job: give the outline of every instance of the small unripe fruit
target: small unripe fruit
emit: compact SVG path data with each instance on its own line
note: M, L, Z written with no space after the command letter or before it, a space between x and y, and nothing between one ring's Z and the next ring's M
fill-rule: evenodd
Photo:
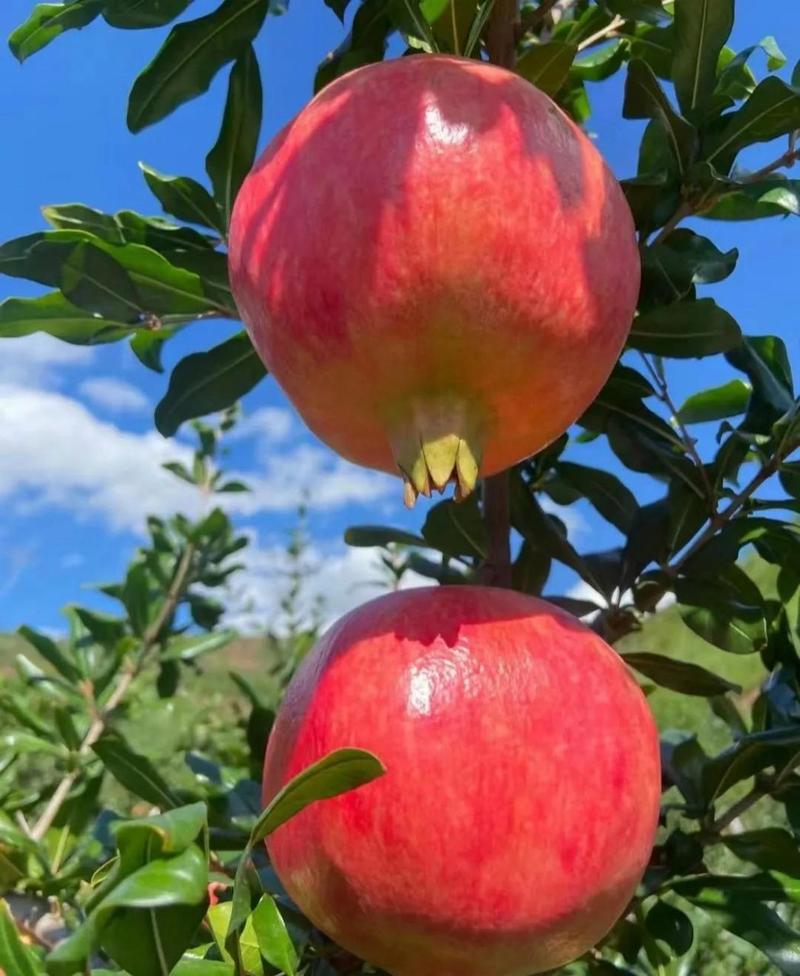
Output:
M313 804L277 829L266 841L271 862L292 898L315 924L345 948L396 976L527 976L563 965L586 951L609 931L632 897L650 855L658 818L660 783L658 736L646 700L616 653L580 622L546 602L506 590L468 586L416 589L380 597L345 616L320 641L293 678L269 740L264 773L265 803L293 776L337 747L370 749L384 764L387 773L359 789Z
M312 431L342 456L365 466L403 474L407 503L454 480L459 497L471 491L478 474L494 474L546 446L583 413L605 382L621 350L633 319L640 273L632 219L621 189L590 141L548 97L515 74L485 63L441 56L411 56L355 70L328 86L276 137L246 179L237 199L230 228L230 271L234 297L257 350Z

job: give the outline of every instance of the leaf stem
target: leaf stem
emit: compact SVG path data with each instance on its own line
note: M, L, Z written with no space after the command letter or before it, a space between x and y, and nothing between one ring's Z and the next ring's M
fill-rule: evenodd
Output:
M586 38L578 44L577 49L580 52L600 41L604 40L613 36L615 31L625 23L625 18L616 14L607 26Z
M143 635L140 655L136 663L131 662L125 669L109 697L89 727L78 751L80 757L87 756L106 728L110 716L123 700L133 682L142 669L150 653L158 642L162 630L173 614L185 590L195 551L194 544L188 543L178 564L166 598L158 615ZM43 812L29 833L35 841L41 841L54 822L71 789L80 775L80 769L76 768L67 773L58 784Z

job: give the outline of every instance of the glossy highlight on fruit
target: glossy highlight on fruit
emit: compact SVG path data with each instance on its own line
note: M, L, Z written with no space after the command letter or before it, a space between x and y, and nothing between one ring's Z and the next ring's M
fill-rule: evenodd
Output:
M602 939L625 909L650 858L661 796L658 737L646 700L618 655L582 623L544 601L507 590L462 586L406 590L381 597L349 613L328 631L300 667L289 688L268 743L264 773L265 804L293 776L334 749L347 746L370 750L385 764L386 774L363 787L308 807L266 839L270 860L291 897L310 920L345 948L396 976L525 976L566 964Z
M496 473L546 446L579 417L600 390L622 348L634 315L640 272L632 218L619 186L592 143L548 97L518 76L496 66L448 56L417 55L359 68L329 85L273 140L244 182L231 219L229 257L232 291L257 351L313 432L341 455L367 467L403 474L407 503L455 481L457 498L469 493L479 475Z

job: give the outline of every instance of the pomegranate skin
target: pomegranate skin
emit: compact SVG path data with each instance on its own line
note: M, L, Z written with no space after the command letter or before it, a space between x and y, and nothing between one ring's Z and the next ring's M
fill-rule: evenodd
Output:
M518 76L490 64L444 56L416 55L357 69L328 86L273 140L244 182L231 217L229 262L233 295L259 354L313 432L342 456L367 467L403 474L412 498L455 479L460 495L470 491L478 473L493 474L532 454L559 436L589 405L610 373L630 329L638 293L640 269L632 216L618 184L591 142L548 97Z
M267 838L268 856L289 894L314 923L345 948L396 976L524 976L566 964L603 938L623 912L648 862L657 824L660 794L658 735L645 698L619 658L597 635L557 607L511 591L481 587L443 587L409 590L378 598L345 616L321 639L292 680L268 743L264 773L265 804L293 776L334 749L349 746L372 750L386 766L386 774L359 789L311 805Z

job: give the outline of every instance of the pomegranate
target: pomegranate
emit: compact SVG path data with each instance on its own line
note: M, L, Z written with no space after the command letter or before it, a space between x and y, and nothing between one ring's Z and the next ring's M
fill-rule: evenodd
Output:
M291 683L268 744L264 773L264 802L268 802L291 777L335 748L349 746L372 750L386 766L386 775L356 790L311 805L266 839L270 860L290 895L311 920L343 947L396 976L525 976L564 964L583 953L607 933L625 908L648 862L657 823L660 791L659 739L645 698L617 655L598 636L569 615L543 601L508 590L461 586L409 590L374 599L338 621L306 658Z
M453 480L458 498L472 490L479 472L493 474L545 447L585 410L607 378L629 332L639 287L639 261L631 215L619 186L592 144L549 98L520 77L493 65L451 57L419 55L359 68L328 86L275 138L246 179L236 201L230 229L230 274L236 303L261 357L314 433L344 457L366 466L403 474L407 504Z

